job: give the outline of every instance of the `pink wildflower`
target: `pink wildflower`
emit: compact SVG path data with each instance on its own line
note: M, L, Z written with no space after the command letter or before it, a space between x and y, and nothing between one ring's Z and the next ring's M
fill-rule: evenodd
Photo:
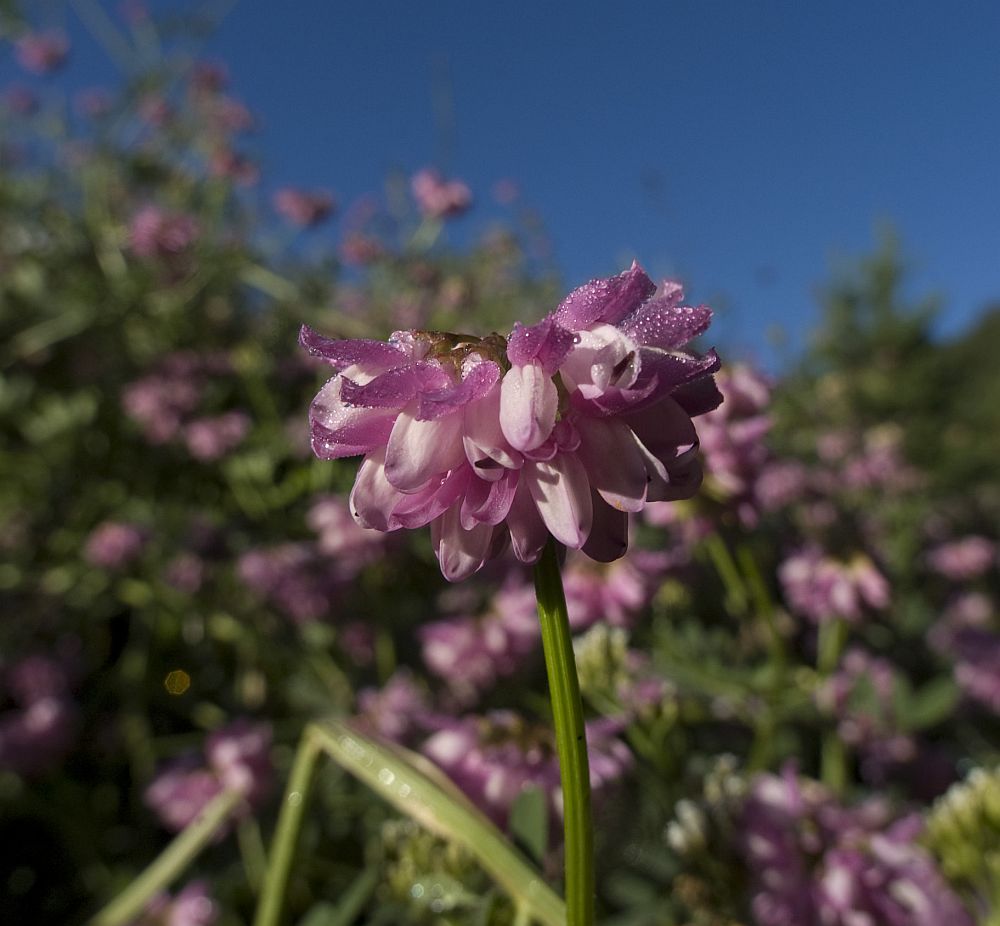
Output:
M464 182L457 180L445 180L435 169L426 168L414 175L411 181L411 190L421 212L428 218L442 218L453 217L463 214L471 205L472 199L471 192Z
M276 212L293 224L306 228L314 227L329 217L334 212L335 204L332 194L325 191L307 191L290 188L282 188L275 193L272 201Z
M143 258L158 258L162 260L174 260L187 251L197 238L200 229L196 220L190 215L169 213L154 205L148 205L139 210L132 218L129 230L129 242L132 252L137 256Z
M793 609L818 624L838 617L855 623L861 619L864 607L880 610L887 608L890 601L890 588L888 582L868 557L859 554L848 564L825 555L818 547L808 547L792 555L781 564L778 573L785 595Z
M721 399L710 376L720 365L714 350L701 357L682 348L709 325L711 310L682 306L679 286L654 299L655 285L635 263L629 271L608 279L596 280L572 292L550 316L531 328L517 324L508 340L494 334L485 338L424 331L398 331L387 341L327 339L304 327L300 342L313 354L326 360L338 372L319 392L310 411L313 451L323 460L364 454L351 497L352 515L363 526L385 531L431 525L432 540L445 578L457 580L474 573L510 539L516 556L524 563L536 562L549 536L598 560L609 563L627 550L627 515L652 502L690 497L701 483L697 436L690 418L716 407Z
M34 74L45 75L55 71L65 62L69 49L69 40L61 33L49 31L28 33L19 38L15 44L15 54L21 67Z

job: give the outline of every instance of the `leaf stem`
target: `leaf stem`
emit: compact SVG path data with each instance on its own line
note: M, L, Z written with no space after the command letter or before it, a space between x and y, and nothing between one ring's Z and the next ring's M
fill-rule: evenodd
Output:
M303 734L296 752L268 858L268 862L254 920L254 926L275 926L279 923L291 868L307 801L320 750L311 728L307 728Z
M134 920L158 892L165 889L210 842L220 827L243 801L242 792L228 789L212 800L198 817L177 836L151 864L116 897L90 920L89 926L121 926Z
M582 705L566 605L554 541L550 539L535 569L535 586L557 743L562 787L565 842L565 886L568 926L591 926L594 922L595 882L588 757Z

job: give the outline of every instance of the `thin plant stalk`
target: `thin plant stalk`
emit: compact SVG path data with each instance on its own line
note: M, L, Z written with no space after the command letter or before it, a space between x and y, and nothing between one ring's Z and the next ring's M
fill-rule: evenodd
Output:
M311 730L307 729L300 741L293 764L276 827L254 921L254 926L277 926L280 920L290 872L307 801L321 748Z
M594 923L595 881L589 766L582 704L567 610L554 541L550 539L535 569L535 586L556 736L562 786L565 846L565 892L568 926L590 926Z
M133 921L144 909L155 895L169 886L214 837L220 828L243 802L243 793L228 789L212 800L198 817L177 836L151 864L116 897L90 920L88 926L122 926Z
M821 747L821 779L834 793L842 794L847 785L847 756L845 747L834 724L823 732ZM817 668L821 683L830 678L838 666L847 638L847 623L840 618L830 618L819 625Z

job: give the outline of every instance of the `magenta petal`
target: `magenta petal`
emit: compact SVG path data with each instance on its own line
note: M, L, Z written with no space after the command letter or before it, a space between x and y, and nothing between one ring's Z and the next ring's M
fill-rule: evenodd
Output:
M485 523L477 524L472 530L464 530L460 524L459 505L455 505L431 523L431 539L444 577L451 582L459 581L471 575L480 569L488 557L493 540L494 526Z
M553 374L573 347L576 335L555 322L552 316L548 316L534 326L525 326L517 322L508 338L507 357L514 366L523 366L537 359L548 376Z
M369 383L359 384L346 378L341 391L341 397L348 405L372 408L392 408L399 409L410 402L417 394L429 389L438 389L449 382L448 375L436 365L425 363L417 363L387 371L375 377Z
M620 324L620 329L642 346L671 350L679 349L708 328L712 317L712 310L705 306L693 307L674 305L668 297L649 300Z
M633 311L655 292L655 285L638 264L634 262L629 270L610 278L593 280L573 291L564 299L554 313L555 320L564 327L574 331L583 330L598 322L614 324Z
M470 488L467 492L461 507L462 526L468 530L476 523L499 524L505 519L510 509L518 484L518 470L504 470L500 480L489 482L479 479L469 479ZM482 486L486 487L485 494Z
M462 415L454 414L436 420L426 421L417 420L409 411L403 411L397 418L388 441L385 466L387 480L403 492L415 492L432 478L443 474L459 465L464 459L462 439Z
M380 451L365 458L361 464L349 500L351 513L357 523L363 527L386 531L394 529L389 524L389 514L401 494L385 479L384 464L384 452Z
M401 351L384 342L365 339L351 339L345 340L328 338L320 335L304 324L300 330L299 342L310 354L322 358L339 370L357 364L368 370L387 369L409 362L409 358Z
M549 534L524 479L520 479L507 518L507 523L514 552L519 561L526 563L537 562L548 539Z
M485 361L475 365L459 384L452 383L442 388L429 392L425 391L421 396L416 417L425 420L439 418L471 403L485 398L499 381L501 374L500 366L491 361Z
M633 433L627 425L617 418L592 418L580 415L575 422L580 435L580 445L576 454L586 469L590 484L610 506L618 510L635 512L641 510L645 503L647 479L646 466Z
M527 481L529 490L545 525L554 537L568 547L578 549L584 544L591 529L593 510L590 487L585 468L574 453L556 454L551 461L530 463L521 470L521 477Z
M394 529L400 527L411 529L422 527L431 522L458 501L464 494L467 487L474 479L468 467L462 466L451 471L448 475L432 481L428 486L415 493L400 495L389 519L390 528Z
M717 354L713 348L702 356L684 352L665 352L655 348L643 347L641 351L643 375L655 375L660 383L659 389L669 392L702 377L716 372L721 364Z
M596 561L606 563L616 561L628 551L628 516L626 512L611 507L595 492L592 497L594 511L592 528L587 540L582 549L585 554Z
M397 414L396 410L376 410L353 408L344 404L341 398L341 390L344 383L343 377L337 376L326 383L317 395L310 408L311 435L314 450L321 459L331 459L365 453L384 445L387 441Z
M555 424L558 402L558 394L554 383L536 360L524 366L514 366L506 373L501 386L500 423L503 434L516 450L527 451L540 446L549 437Z

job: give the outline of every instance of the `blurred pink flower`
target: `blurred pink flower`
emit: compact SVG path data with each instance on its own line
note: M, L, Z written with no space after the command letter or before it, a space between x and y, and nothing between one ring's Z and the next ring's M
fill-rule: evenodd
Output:
M133 921L132 926L214 926L221 913L220 906L211 896L207 883L203 881L193 881L186 885L180 892L173 896L163 893L157 894L147 906L145 911L137 920Z
M113 103L113 97L107 89L100 87L91 87L79 91L75 96L74 103L76 111L81 115L95 120L105 115L111 110Z
M38 97L31 89L22 85L14 84L5 89L3 93L3 104L12 113L19 116L26 117L35 114L39 107Z
M185 443L192 457L202 462L213 462L225 456L232 450L240 445L249 432L251 425L251 419L245 412L234 410L218 416L194 419L185 426L183 433Z
M137 256L143 258L157 258L168 261L174 260L188 251L196 240L200 231L198 222L193 216L168 212L155 205L147 205L133 215L129 230L129 242L132 252Z
M227 178L242 186L253 186L258 182L260 175L258 166L248 158L228 147L219 147L214 150L209 161L209 172L214 176Z
M956 582L972 580L982 575L997 563L997 548L995 543L985 537L977 535L970 535L935 547L928 555L928 562L932 569L943 577Z
M824 554L818 547L810 546L788 557L781 565L778 572L783 590L791 608L816 623L838 618L854 622L861 620L865 607L878 610L888 607L890 600L890 586L868 557L859 555L847 564Z
M655 286L636 264L628 271L610 279L593 281L570 294L555 312L534 327L516 325L508 340L422 331L396 331L388 342L327 339L304 327L300 339L307 351L327 361L337 372L315 398L310 413L313 449L322 460L365 454L351 496L352 513L360 525L386 531L431 525L432 541L445 578L456 581L478 570L509 538L520 561L536 562L549 536L602 562L619 558L627 549L627 512L641 510L648 502L691 497L700 482L696 432L690 418L717 406L721 398L710 376L720 364L713 350L703 357L682 348L709 325L710 309L682 306L680 288L654 299Z
M286 187L275 192L272 202L276 211L291 223L307 228L316 226L332 215L335 208L335 202L331 193L324 191L307 191Z
M49 74L61 67L67 57L69 50L69 40L64 34L54 31L30 32L17 39L15 43L15 54L18 62L25 70L38 75Z
M445 180L437 170L426 168L416 173L411 179L411 191L422 214L429 218L448 218L458 216L468 210L472 202L471 192L466 184L459 180Z
M91 565L113 570L123 568L140 556L147 542L148 534L144 528L132 523L112 521L105 521L94 529L87 538L83 552L84 557Z

